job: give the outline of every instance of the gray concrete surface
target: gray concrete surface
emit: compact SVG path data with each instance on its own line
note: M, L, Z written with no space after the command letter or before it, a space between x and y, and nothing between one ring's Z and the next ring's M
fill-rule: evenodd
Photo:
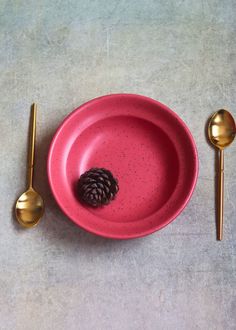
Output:
M1 119L0 124L0 165L1 185L0 204L0 329L39 330L50 329L65 330L133 330L236 329L236 153L236 143L225 152L226 162L225 213L224 240L220 243L215 240L214 150L206 143L204 128L208 116L218 108L227 107L236 117L236 39L236 2L232 0L120 1L93 0L47 1L0 0L0 106ZM45 161L49 142L56 127L71 110L86 101L97 96L116 92L127 92L143 94L159 100L175 110L187 123L196 140L200 161L200 171L198 183L192 199L188 206L176 221L161 231L145 238L129 241L110 241L89 234L74 226L59 210L50 193L46 176ZM25 187L25 168L29 106L33 100L39 104L35 185L46 199L46 214L40 225L33 230L22 230L15 222L12 209L15 200Z

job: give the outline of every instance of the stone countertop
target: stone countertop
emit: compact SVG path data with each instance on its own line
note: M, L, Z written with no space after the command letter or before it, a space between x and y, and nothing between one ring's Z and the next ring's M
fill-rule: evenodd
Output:
M214 150L206 143L205 126L208 116L217 109L226 107L236 116L235 72L236 68L236 22L235 18L236 4L234 0L170 1L104 1L80 1L76 0L64 1L14 1L1 0L0 5L0 47L1 86L0 91L1 115L0 128L1 146L0 151L1 201L0 216L0 329L23 330L65 329L74 330L133 330L236 329L236 321L236 143L225 152L225 211L224 240L217 243L215 232ZM77 106L97 96L117 92L127 92L147 95L168 105L186 122L194 136L198 148L200 167L198 183L190 203L177 220L162 230L147 237L128 241L115 241L103 239L85 232L69 221L58 208L49 190L46 174L46 157L49 144L55 129L64 117ZM42 194L46 202L46 214L38 227L30 230L21 229L15 221L13 214L14 201L25 188L28 117L30 104L34 101L39 104L37 140L37 161L35 175L35 186Z

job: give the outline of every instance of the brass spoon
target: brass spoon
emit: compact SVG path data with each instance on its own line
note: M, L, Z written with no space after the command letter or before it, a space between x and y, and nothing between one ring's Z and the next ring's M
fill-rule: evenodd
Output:
M218 204L219 202L218 209L218 224L217 239L222 241L223 233L223 216L224 194L224 148L230 145L233 141L235 137L236 131L235 121L232 116L227 110L221 109L212 115L209 122L208 129L208 134L210 142L217 148L219 149L219 195Z
M44 211L44 203L42 198L33 188L33 176L34 162L35 146L36 124L36 117L37 107L35 103L31 107L30 132L29 144L28 159L28 187L27 191L22 194L19 198L16 203L15 210L16 217L19 223L23 226L29 228L37 225L39 221L43 215Z

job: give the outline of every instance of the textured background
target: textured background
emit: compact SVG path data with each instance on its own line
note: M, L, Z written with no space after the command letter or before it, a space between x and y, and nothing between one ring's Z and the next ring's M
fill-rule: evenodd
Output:
M206 143L204 128L208 116L218 108L227 107L236 117L236 96L235 92L236 74L236 2L232 0L182 0L110 1L104 0L42 1L0 0L0 99L1 111L0 134L1 153L0 172L1 177L0 216L0 329L38 330L51 329L113 330L204 329L236 329L236 176L236 143L226 151L225 234L223 242L215 242L214 150ZM127 92L143 94L157 99L171 107L188 125L196 140L200 161L200 171L198 183L192 199L182 214L176 221L161 231L145 238L129 241L112 241L93 236L76 227L61 213L51 196L47 182L45 165L48 146L53 133L60 122L71 110L86 101L97 96L117 92ZM11 210L15 200L25 187L25 169L29 107L33 100L39 104L35 185L46 199L46 213L40 225L33 230L21 230L15 221Z

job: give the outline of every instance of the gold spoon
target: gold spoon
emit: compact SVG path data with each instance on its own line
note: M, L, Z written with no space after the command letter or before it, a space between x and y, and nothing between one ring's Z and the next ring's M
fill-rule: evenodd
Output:
M218 212L218 224L217 239L222 241L223 233L223 216L224 194L224 148L230 145L233 141L235 137L236 131L235 121L232 116L227 110L221 109L212 115L209 122L208 129L208 134L210 142L217 148L219 149L219 184L218 189L219 187Z
M44 203L42 198L33 188L33 174L34 164L35 146L36 124L36 117L37 107L35 103L31 106L30 130L29 144L28 159L28 187L27 191L22 194L18 199L16 203L15 210L16 217L19 223L23 226L29 228L37 225L39 221L43 215L44 211Z

